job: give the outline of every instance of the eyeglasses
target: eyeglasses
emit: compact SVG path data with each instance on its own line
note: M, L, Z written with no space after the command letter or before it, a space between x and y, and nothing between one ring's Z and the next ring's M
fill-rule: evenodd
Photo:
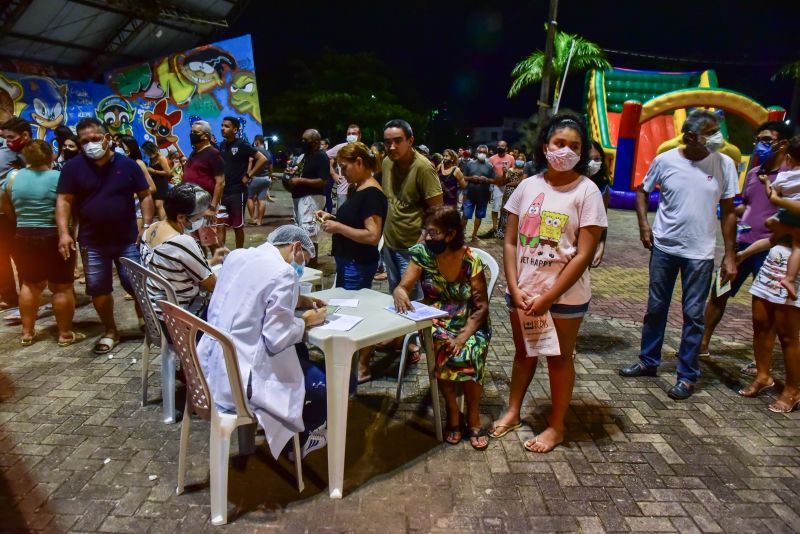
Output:
M424 234L434 239L444 235L437 230L435 229L423 229Z
M777 141L778 140L771 137L763 136L759 136L754 139L754 144L760 143L764 143L770 145L772 145L777 142Z

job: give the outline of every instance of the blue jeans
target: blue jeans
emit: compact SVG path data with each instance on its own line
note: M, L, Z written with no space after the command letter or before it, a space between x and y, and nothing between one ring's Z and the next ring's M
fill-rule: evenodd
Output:
M395 250L384 244L382 251L382 255L387 274L390 293L397 287L411 260L408 250ZM418 282L409 297L409 299L418 301L422 299L422 289Z
M684 258L666 253L654 246L650 260L649 290L648 301L642 332L640 359L643 364L649 367L657 367L661 361L661 352L671 299L678 274L680 271L682 290L683 322L682 336L678 354L679 361L677 371L677 378L694 385L700 376L699 359L699 347L704 331L704 317L705 303L709 292L714 264L712 259L702 260Z
M81 250L86 282L86 293L90 296L97 296L111 294L113 290L112 262L116 267L121 285L128 294L133 296L133 289L124 268L120 264L120 258L126 258L141 264L140 254L136 243L131 244L119 247L104 247L82 246Z
M353 260L348 260L336 257L336 287L341 287L348 290L370 289L378 267L378 262L362 264L357 263Z

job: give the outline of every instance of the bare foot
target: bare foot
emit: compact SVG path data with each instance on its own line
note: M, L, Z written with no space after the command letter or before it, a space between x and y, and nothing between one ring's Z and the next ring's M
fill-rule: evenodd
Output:
M547 453L563 442L564 438L563 432L558 432L549 426L545 431L534 437L528 440L524 444L524 448L530 452L539 453Z
M786 278L780 279L780 285L784 287L787 291L789 300L797 300L797 292L796 287L794 281Z

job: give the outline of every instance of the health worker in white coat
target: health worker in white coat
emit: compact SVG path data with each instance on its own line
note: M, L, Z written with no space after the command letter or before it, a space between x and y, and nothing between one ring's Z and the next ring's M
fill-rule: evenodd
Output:
M249 404L264 431L272 455L277 458L295 432L302 432L303 455L325 445L325 387L324 372L308 360L308 352L303 342L304 329L324 322L326 314L325 302L299 293L299 277L306 262L314 257L314 245L306 232L298 226L285 225L273 231L260 247L234 250L225 258L208 309L208 323L230 334L236 347L239 367ZM233 410L234 406L221 348L218 343L204 335L198 345L198 356L216 404L223 409ZM299 318L295 314L295 309L306 309Z

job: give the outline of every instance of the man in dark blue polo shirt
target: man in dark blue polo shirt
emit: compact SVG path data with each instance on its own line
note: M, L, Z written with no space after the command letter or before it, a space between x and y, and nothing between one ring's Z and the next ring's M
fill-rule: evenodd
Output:
M116 265L121 283L126 292L133 295L132 287L118 260L124 257L140 263L137 245L140 235L136 220L134 196L139 197L144 231L152 222L154 206L147 181L136 161L116 153L110 148L111 136L101 122L94 118L83 118L76 127L83 154L70 159L62 169L57 192L56 217L59 233L59 250L66 260L77 249L69 228L71 215L75 215L79 225L79 241L84 267L87 292L105 328L104 334L95 344L94 353L107 354L119 343L119 337L113 311L112 263Z

